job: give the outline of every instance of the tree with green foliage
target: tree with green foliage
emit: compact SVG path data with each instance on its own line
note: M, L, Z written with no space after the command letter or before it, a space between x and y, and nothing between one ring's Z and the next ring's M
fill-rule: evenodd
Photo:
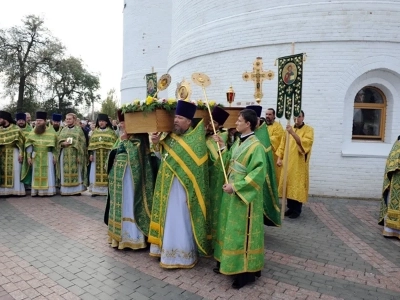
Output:
M106 114L113 119L117 119L118 100L115 94L115 89L111 89L107 94L107 98L102 102L101 107L101 113L105 113Z
M8 95L13 95L15 90L18 90L17 111L26 111L26 100L30 101L34 100L26 98L32 95L32 88L35 92L40 80L40 75L48 73L49 69L53 62L61 58L64 52L64 47L58 40L51 35L47 28L45 28L43 19L37 16L29 15L23 20L23 25L11 27L10 29L0 29L0 70L4 79L4 86ZM31 90L30 93L26 93L28 86Z
M47 75L48 84L47 86L47 90L49 94L45 103L49 111L55 110L63 114L70 112L75 112L75 106L84 105L88 108L100 99L100 95L95 92L100 88L99 77L90 73L89 71L85 69L81 60L72 56L60 60L54 61L52 66Z

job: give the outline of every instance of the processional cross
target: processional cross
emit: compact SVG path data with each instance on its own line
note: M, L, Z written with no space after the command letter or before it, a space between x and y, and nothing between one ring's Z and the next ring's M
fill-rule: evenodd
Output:
M274 72L271 70L264 71L262 67L263 65L262 59L261 57L257 57L253 64L253 72L245 72L242 76L243 80L247 81L252 80L255 85L255 89L254 98L259 105L263 96L262 89L262 84L264 80L272 80L274 76Z

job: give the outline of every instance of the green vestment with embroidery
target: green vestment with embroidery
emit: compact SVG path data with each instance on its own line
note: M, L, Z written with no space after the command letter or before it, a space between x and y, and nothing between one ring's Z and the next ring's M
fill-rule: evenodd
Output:
M59 158L62 152L63 154L63 165L61 169L61 165L58 169L57 167L57 177L60 181L61 177L60 172L63 171L64 181L61 186L69 187L73 187L82 184L86 185L87 177L87 167L86 169L87 161L86 140L82 129L78 126L71 127L73 128L64 127L58 136L57 143L57 151ZM78 160L82 167L82 177L83 182L80 182L79 179ZM71 141L71 145L67 147L62 148L60 144L68 140ZM60 163L60 159L58 158L58 163Z
M274 165L274 160L271 142L269 136L267 127L264 121L255 131L255 135L263 145L266 159L266 172L265 183L263 187L264 201L263 200L264 222L266 225L275 226L281 226L281 217L279 204L278 187L278 183L276 177Z
M48 182L48 172L49 168L48 161L48 152L52 152L55 159L57 156L57 136L52 132L47 129L43 134L37 134L32 130L25 141L25 152L28 147L32 146L33 148L32 162L35 166L33 175L31 165L26 169L24 166L23 170L23 174L22 181L27 182L26 177L31 178L32 188L38 190L45 189L49 189ZM30 155L26 152L26 156Z
M209 159L209 173L210 195L209 193L210 201L210 208L209 212L211 228L211 232L213 241L213 248L216 240L216 234L218 219L223 192L222 187L225 181L221 160L219 156L217 143L214 140L212 136L208 136L206 140L206 144L208 149ZM218 132L217 134L221 137L226 145L228 138L228 132ZM227 169L227 166L224 167Z
M25 139L26 139L29 134L33 129L29 124L25 124L27 125L23 128L20 128L23 134Z
M14 124L10 124L7 128L0 127L0 187L7 188L12 188L14 185L14 148L18 148L20 155L23 155L24 143L24 137L22 132L18 126Z
M227 275L260 271L264 265L264 242L263 205L263 188L265 181L266 172L265 165L265 151L263 146L259 140L254 135L249 137L242 143L238 140L234 143L229 152L223 152L224 160L229 161L228 176L228 180L235 192L231 194L224 192L221 204L217 232L217 239L215 244L214 255L215 259L220 262L220 272Z
M95 152L96 165L95 176L95 180L94 185L103 187L108 186L108 177L106 167L107 158L111 149L117 140L117 135L116 137L115 131L108 127L104 129L96 128L90 138L89 142L88 151L92 151Z
M194 129L190 129L183 135L170 134L160 142L160 153L162 156L162 161L159 168L154 193L149 236L148 241L162 248L163 235L169 196L171 187L174 177L177 177L186 192L186 197L195 241L200 255L209 255L211 251L211 234L209 220L209 195L208 191L209 187L208 156L205 138L205 131L203 121L201 121Z
M134 215L136 224L141 232L147 237L149 229L153 197L153 193L155 180L150 163L150 159L151 155L149 145L149 139L148 134L135 134L127 140L118 140L113 147L112 152L116 152L113 165L109 174L109 187L110 207L108 217L108 235L119 242L122 240L121 232L122 224L122 210L124 198L123 189L124 178L129 165L133 182L131 183L134 188ZM134 249L136 245L128 245Z
M388 157L386 163L383 185L382 197L381 202L379 220L379 225L384 225L392 229L400 230L400 140L397 140L394 144Z

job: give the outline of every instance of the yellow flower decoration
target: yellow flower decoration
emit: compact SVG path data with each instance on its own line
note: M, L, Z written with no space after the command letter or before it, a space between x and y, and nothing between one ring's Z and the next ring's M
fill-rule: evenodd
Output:
M139 99L135 99L133 102L133 104L138 105L140 104L140 100Z
M197 105L199 106L203 106L204 104L202 100L197 100Z
M170 105L175 103L176 101L176 99L170 98L167 100L168 104L170 104Z
M146 101L146 105L149 105L153 103L154 102L154 98L151 96L147 96Z
M210 100L209 103L210 106L215 106L216 104L217 103L213 100Z

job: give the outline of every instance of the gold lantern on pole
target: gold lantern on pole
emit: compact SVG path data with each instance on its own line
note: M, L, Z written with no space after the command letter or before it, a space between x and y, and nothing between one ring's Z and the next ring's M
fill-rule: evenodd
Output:
M233 102L234 102L235 94L234 90L233 89L231 85L230 87L226 93L227 101L227 103L228 101L230 108Z

